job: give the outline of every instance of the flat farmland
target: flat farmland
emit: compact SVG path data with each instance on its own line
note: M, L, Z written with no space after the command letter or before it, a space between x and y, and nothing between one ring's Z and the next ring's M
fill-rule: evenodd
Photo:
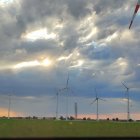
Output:
M70 121L50 120L32 120L20 119L22 120L16 119L0 119L0 138L13 138L38 137L64 137L140 137L140 123L136 122L120 122L102 121L97 122L95 121Z

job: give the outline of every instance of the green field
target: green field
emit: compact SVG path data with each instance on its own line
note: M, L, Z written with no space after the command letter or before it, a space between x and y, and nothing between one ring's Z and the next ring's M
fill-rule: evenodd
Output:
M103 121L105 122L87 121L61 121L51 120L53 121L45 120L27 120L5 119L0 119L0 138L11 137L37 137L140 137L140 123L136 122L111 122Z

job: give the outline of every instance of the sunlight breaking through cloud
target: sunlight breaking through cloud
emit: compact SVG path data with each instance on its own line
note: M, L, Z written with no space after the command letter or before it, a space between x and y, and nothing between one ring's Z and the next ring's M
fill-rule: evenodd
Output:
M42 28L44 29L41 29L34 31L28 33L22 36L23 39L25 39L33 41L40 39L55 39L56 38L56 34L54 33L48 33L47 29L46 28Z
M35 60L34 61L22 62L18 64L17 63L14 67L14 69L17 69L29 67L42 66L46 67L50 66L52 62L48 59L47 58L41 61Z

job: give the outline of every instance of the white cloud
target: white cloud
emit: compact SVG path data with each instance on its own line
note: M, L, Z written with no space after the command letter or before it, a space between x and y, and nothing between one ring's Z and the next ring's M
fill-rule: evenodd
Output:
M29 67L41 66L48 67L50 64L51 66L51 61L47 58L41 61L36 60L27 62L22 62L18 64L15 65L14 68L17 69Z
M0 7L1 7L5 8L6 6L10 6L8 5L14 2L14 0L1 0L0 3Z
M37 40L38 39L55 39L56 38L56 34L54 33L48 33L47 29L43 28L45 29L41 29L27 33L21 37L24 39L27 39L33 41Z

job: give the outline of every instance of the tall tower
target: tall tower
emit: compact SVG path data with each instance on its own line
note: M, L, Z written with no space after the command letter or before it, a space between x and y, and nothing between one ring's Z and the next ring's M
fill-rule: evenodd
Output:
M75 119L77 119L77 110L78 112L77 108L78 110L77 106L77 102L75 102Z

